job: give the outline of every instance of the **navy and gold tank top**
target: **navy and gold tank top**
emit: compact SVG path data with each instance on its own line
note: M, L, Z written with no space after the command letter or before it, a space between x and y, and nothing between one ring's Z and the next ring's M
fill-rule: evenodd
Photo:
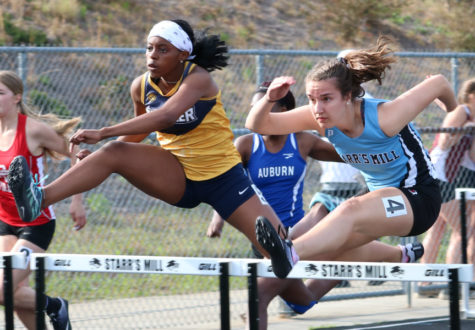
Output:
M200 181L211 179L222 174L240 162L241 158L233 143L233 134L230 127L230 122L224 110L221 100L221 91L214 97L200 99L177 120L173 126L157 132L157 139L161 146L177 157L184 169L186 177L191 180ZM143 75L141 90L141 98L147 112L158 111L167 100L175 94L189 73L195 68L196 64L186 61L183 74L179 81L168 93L164 94L157 85L152 81L148 72Z

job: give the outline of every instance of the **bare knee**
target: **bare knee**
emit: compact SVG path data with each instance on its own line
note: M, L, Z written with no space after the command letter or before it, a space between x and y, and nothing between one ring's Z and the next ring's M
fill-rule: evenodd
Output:
M334 219L341 219L348 225L353 225L357 224L359 214L361 214L362 207L362 203L356 198L350 198L339 205L333 212L335 215Z
M126 142L119 141L115 140L105 143L98 151L98 152L102 152L111 155L117 155L122 153L125 151L127 144Z
M127 154L126 150L127 150L127 142L118 141L114 140L115 141L110 141L106 143L99 149L88 157L95 155L96 157L100 157L101 161L103 165L109 164L109 166L114 168L115 164L119 164L122 163L122 157Z

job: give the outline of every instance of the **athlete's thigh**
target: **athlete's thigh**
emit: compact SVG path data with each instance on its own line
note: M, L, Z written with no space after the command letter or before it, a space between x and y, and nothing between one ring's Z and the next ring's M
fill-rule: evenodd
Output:
M17 241L19 239L14 235L0 235L0 251L3 252L10 252L13 247Z
M326 208L322 203L317 203L312 206L310 211L300 220L293 226L290 232L289 238L294 239L302 235L312 228L322 219L329 213Z
M260 246L256 239L255 228L255 224L257 216L264 216L271 221L277 230L279 224L283 230L285 228L273 210L267 202L263 201L255 194L235 210L227 220L231 225L246 235L249 239L259 250L263 255L268 256L268 255Z
M404 236L408 234L412 228L413 224L413 213L411 205L404 193L400 190L396 188L391 187L389 188L384 188L364 194L360 196L352 198L346 201L329 214L335 213L334 217L341 215L350 219L354 219L354 231L374 237L389 236Z
M149 145L138 143L122 143L118 146L122 151L118 153L121 158L122 165L118 168L118 172L128 180L132 184L141 190L150 195L170 203L177 203L181 198L185 190L185 174L182 166L175 156L168 151L158 146Z

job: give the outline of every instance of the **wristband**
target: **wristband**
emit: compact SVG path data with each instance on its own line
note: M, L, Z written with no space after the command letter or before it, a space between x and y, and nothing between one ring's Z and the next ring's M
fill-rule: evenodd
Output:
M274 103L278 101L279 100L270 100L268 96L266 94L265 98L268 103Z

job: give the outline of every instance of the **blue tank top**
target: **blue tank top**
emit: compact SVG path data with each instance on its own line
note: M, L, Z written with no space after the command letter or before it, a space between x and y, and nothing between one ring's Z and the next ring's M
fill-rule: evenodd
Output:
M283 148L278 153L271 153L266 148L262 136L258 134L253 134L253 140L252 151L247 166L248 174L251 180L260 191L279 217L283 224L287 227L295 225L304 215L302 195L306 170L306 162L301 156L298 148L298 144L294 134L289 134Z
M363 99L362 104L364 123L364 129L361 135L355 138L349 137L335 127L326 130L326 135L344 161L362 172L370 191L386 187L409 188L419 184L430 184L435 182L435 171L428 152L424 147L420 136L411 123L406 126L396 136L388 137L379 127L377 106L387 100L369 99Z

